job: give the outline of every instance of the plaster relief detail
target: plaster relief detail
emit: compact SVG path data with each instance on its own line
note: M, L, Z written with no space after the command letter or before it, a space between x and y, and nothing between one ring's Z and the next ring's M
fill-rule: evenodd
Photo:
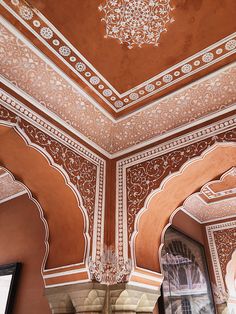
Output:
M219 110L231 107L236 100L236 66L232 65L228 68L201 82L195 84L167 98L160 101L154 105L121 120L113 121L97 108L83 95L76 88L70 84L50 66L40 58L19 39L1 25L0 30L0 40L3 47L0 51L1 72L4 77L15 86L29 95L36 101L36 106L42 110L47 110L56 118L68 128L73 130L80 137L82 135L109 153L113 154L131 147L138 144L145 144L146 141L155 140L171 131L176 130L183 125L188 125L190 121L195 122L201 117L205 117ZM150 83L147 87L150 91L153 87ZM91 79L94 83L98 81L92 76ZM81 63L79 66L82 71L83 68Z
M1 90L0 97L0 116L1 124L9 125L15 128L24 139L28 145L32 146L44 155L49 161L56 168L63 174L67 183L74 192L84 213L86 229L93 241L93 258L97 257L99 259L101 254L103 239L103 225L104 193L105 161L76 141L38 115L8 94Z
M24 185L20 184L13 180L12 176L2 168L0 167L1 172L0 175L0 203L4 202L13 198L21 195L27 192L23 186Z
M184 79L211 66L236 52L236 41L234 33L209 46L193 55L189 58L182 61L148 79L148 80L121 93L99 73L69 41L65 39L55 27L37 10L31 7L23 0L16 1L4 0L1 3L7 11L11 14L30 30L32 34L38 38L46 47L50 46L50 49L60 61L64 64L81 80L99 97L100 101L108 106L116 113L145 100L155 94L159 94L164 90ZM166 28L166 26L172 19L170 15L171 9L170 0L106 0L106 4L101 6L107 27L107 36L111 36L117 38L123 42L128 43L129 47L136 45L149 44L156 45L161 34ZM91 81L91 76L96 79ZM150 89L150 83L153 87Z
M229 140L236 139L236 129L225 133L214 136L190 145L188 145L180 149L173 150L172 152L153 158L141 163L138 163L126 169L127 202L128 222L128 232L130 237L132 233L135 217L139 210L142 208L147 197L153 190L157 189L165 177L171 173L178 171L183 164L188 161L197 156L199 156L208 148L212 146L217 142L223 142Z
M100 5L99 8L105 16L101 19L106 23L106 33L105 37L109 37L117 39L122 43L126 43L130 49L136 46L140 47L144 44L148 44L158 46L159 39L162 32L167 31L166 26L168 23L173 21L170 15L171 9L170 0L134 0L130 1L124 0L107 0L105 5Z
M153 191L159 188L164 179L180 170L185 163L199 156L208 149L218 143L236 142L236 129L234 128L236 124L236 118L230 118L188 134L165 143L153 148L118 161L117 168L117 180L118 184L117 199L117 249L121 258L124 253L127 257L127 244L131 239L132 234L134 230L134 223L137 215L144 205L146 199ZM123 230L123 225L127 225L127 230Z
M222 291L226 291L225 280L226 273L226 269L227 265L231 259L233 253L235 249L236 237L236 220L228 222L216 224L207 226L206 229L208 240L211 255L215 277L218 288Z
M201 190L201 196L204 201L208 203L212 203L223 200L227 198L234 198L236 195L236 168L234 167L229 171L224 174L219 181L215 181L211 182L203 187Z
M199 194L194 194L186 200L184 204L184 211L188 213L195 218L198 222L202 223L206 223L212 221L234 217L236 216L236 198L226 199L216 203L211 203L207 204L202 201L201 197L199 197Z
M99 282L103 284L109 285L113 285L118 283L127 282L129 276L131 272L131 260L124 261L124 259L118 257L115 252L111 249L105 247L105 249L102 255L100 260L95 261L95 262L90 259L89 268L92 279L94 279Z
M198 221L200 223L205 223L228 218L236 217L236 199L235 197L236 175L235 167L233 167L223 174L220 179L209 182L202 187L200 192L193 194L186 199L183 205L182 210Z

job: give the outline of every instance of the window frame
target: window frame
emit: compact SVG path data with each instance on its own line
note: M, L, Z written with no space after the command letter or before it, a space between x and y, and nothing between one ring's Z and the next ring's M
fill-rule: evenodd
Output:
M16 263L12 263L8 264L0 265L0 276L12 275L10 286L8 292L7 301L4 314L9 314L13 313L13 309L15 297L16 296L17 284L19 277L21 267L21 263L17 262Z

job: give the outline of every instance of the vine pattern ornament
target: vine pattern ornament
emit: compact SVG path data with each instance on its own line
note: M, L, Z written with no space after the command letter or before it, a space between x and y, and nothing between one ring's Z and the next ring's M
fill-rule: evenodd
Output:
M118 257L115 252L111 249L105 247L105 248L100 260L93 261L90 257L89 264L89 269L91 278L103 284L109 285L113 285L119 283L127 282L132 268L130 259L124 261L124 259Z
M236 233L236 220L206 226L207 237L213 266L214 266L214 272L217 286L221 291L226 292L226 287L224 278L225 278L227 270L226 269L228 264L232 257L232 255L235 249Z
M219 257L219 261L222 273L224 278L225 278L227 265L230 260L235 249L236 237L236 227L234 224L234 227L226 229L214 231L213 233L214 235L214 239L217 251L217 253Z
M206 49L200 51L189 58L184 60L172 67L156 75L151 79L120 94L110 82L105 81L101 73L99 73L70 43L70 48L65 40L54 26L48 22L46 18L37 10L32 8L23 0L2 0L1 5L22 23L27 25L27 27L44 45L49 46L56 56L60 56L60 60L91 88L100 98L104 102L116 112L121 111L127 107L142 101L155 94L157 94L161 91L166 89L180 81L228 57L236 52L236 37L235 33L228 36L215 43ZM7 59L7 66L9 59L8 55L14 53L14 58L20 59L21 55L15 48L7 49L7 46L12 44L12 35L6 34L4 27L0 27L0 32L1 38L4 42L5 48L2 52L2 56ZM22 39L19 38L19 34L14 34L17 38L17 46L24 50L28 47L28 53L24 52L24 61L28 54L32 55L29 48L29 42L24 39L25 47L21 43ZM16 61L13 65L17 67L23 63ZM36 65L30 62L32 68ZM8 28L4 21L2 23ZM160 124L155 121L155 125ZM36 60L34 55L33 60ZM25 13L27 10L28 14Z
M143 206L146 199L151 192L159 187L162 181L170 174L180 170L182 165L193 158L200 155L207 149L217 143L223 142L236 141L236 129L235 129L213 136L201 141L173 151L171 152L132 166L127 169L126 186L127 184L127 200L128 228L129 238L130 238L134 229L134 223L136 215Z
M103 12L105 16L101 19L106 23L106 33L105 38L109 37L114 38L119 40L121 44L126 43L130 49L136 46L140 47L144 44L147 44L157 46L162 32L167 31L166 25L175 21L170 15L170 13L173 9L170 4L170 0L107 0L105 5L100 5L99 10Z
M123 159L118 162L117 167L117 180L118 184L117 205L117 248L119 257L127 256L127 243L130 243L134 228L135 219L140 210L143 208L145 201L150 193L159 188L165 178L179 171L184 164L194 158L198 157L208 149L218 143L229 143L236 142L236 117L230 117L216 123L170 141L145 151ZM124 221L127 221L127 231L123 230Z
M0 93L0 119L3 124L10 125L21 131L24 135L24 137L30 145L41 151L43 150L43 154L61 173L66 174L66 177L76 194L81 196L82 202L88 216L88 232L91 238L95 237L98 248L94 250L97 259L99 259L101 254L103 231L102 213L103 209L104 189L103 185L105 169L105 161L78 143L29 109L24 107L24 105L13 98L2 90ZM94 220L95 215L97 217L96 224Z

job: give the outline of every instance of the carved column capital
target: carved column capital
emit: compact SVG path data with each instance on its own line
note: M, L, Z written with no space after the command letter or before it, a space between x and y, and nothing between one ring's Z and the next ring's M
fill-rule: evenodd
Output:
M102 313L104 307L106 294L106 286L101 284L93 283L94 284L81 285L80 289L78 289L75 291L70 292L69 295L75 309L75 313Z
M74 313L74 309L71 301L69 297L66 293L62 293L48 294L46 293L47 298L49 303L52 314L72 314Z
M112 313L153 313L153 310L158 298L160 295L160 289L155 287L156 288L147 288L136 286L129 284L118 284L110 287L110 301Z
M102 313L104 307L107 287L105 285L89 282L91 283L84 283L71 285L67 285L53 288L46 288L46 294L53 314L64 314L68 313L72 314L83 313Z

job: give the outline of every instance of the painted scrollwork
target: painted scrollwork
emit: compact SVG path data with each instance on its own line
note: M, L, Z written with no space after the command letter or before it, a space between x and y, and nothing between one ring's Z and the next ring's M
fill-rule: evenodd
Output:
M129 49L136 45L140 47L144 44L151 44L157 47L161 33L166 31L166 25L174 19L169 15L172 9L170 5L170 0L134 0L130 1L124 0L107 0L105 5L100 5L99 9L105 14L101 21L105 21L106 25L106 37L118 38L121 43L127 43Z
M130 260L124 261L124 259L118 257L114 251L105 247L105 249L102 256L100 260L93 261L91 258L89 262L89 267L91 278L103 284L110 285L116 284L118 283L127 282L131 271L131 262Z
M232 228L214 231L214 239L219 259L219 261L223 277L225 278L226 272L226 267L231 258L233 253L235 249L236 241L236 227Z
M234 129L198 142L155 158L142 162L127 168L126 173L127 198L128 232L130 238L134 229L134 223L136 215L144 205L145 200L152 191L158 188L163 180L169 175L177 171L179 171L182 165L193 158L199 156L208 148L219 142L227 142L229 141L236 142L236 129Z
M0 105L0 117L1 119L18 125L24 132L33 144L37 145L44 149L50 156L55 164L61 167L68 174L70 182L76 187L82 197L83 205L86 209L89 219L89 233L92 237L96 192L96 188L97 166L91 162L56 140L30 123L14 114L6 108Z

